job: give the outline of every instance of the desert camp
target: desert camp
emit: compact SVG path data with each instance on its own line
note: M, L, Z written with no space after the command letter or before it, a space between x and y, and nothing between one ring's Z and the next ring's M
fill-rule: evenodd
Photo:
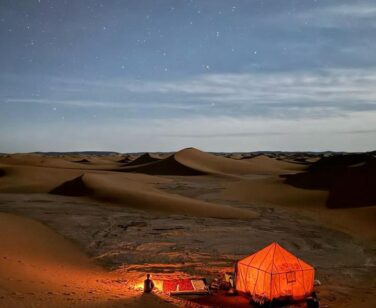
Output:
M361 308L376 308L376 0L162 0L0 0L0 308Z
M261 250L237 262L235 268L235 289L240 292L250 294L254 301L271 301L280 299L291 300L301 300L311 295L313 291L315 272L314 268L303 261L296 257L276 243L272 243Z

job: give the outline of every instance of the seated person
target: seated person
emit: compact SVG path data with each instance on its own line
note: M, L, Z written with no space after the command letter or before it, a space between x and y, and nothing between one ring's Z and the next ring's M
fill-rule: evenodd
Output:
M145 277L147 277L144 281L144 293L151 293L154 288L154 284L152 280L150 278L150 274L146 274L148 275Z

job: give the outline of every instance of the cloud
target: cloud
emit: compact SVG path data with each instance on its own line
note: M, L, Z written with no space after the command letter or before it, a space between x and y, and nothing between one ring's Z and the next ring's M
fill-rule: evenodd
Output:
M35 104L50 105L66 107L94 108L99 108L104 109L108 108L131 109L153 108L160 109L183 109L188 110L193 108L195 106L184 105L180 105L164 103L157 103L149 104L146 102L141 103L139 102L120 102L106 101L84 100L65 100L47 99L25 98L8 98L3 101L3 104Z
M209 151L242 151L265 150L332 150L363 151L376 149L376 111L373 112L355 112L344 118L316 119L256 119L252 117L209 116L189 117L182 119L176 119L130 120L122 122L87 123L84 127L79 123L72 123L68 125L62 122L55 122L46 129L44 125L37 122L28 124L28 130L18 126L11 128L11 132L6 130L0 130L0 139L2 143L1 152L8 152L21 151L26 148L30 151L40 150L45 151L94 150L112 150L121 152L154 151L174 151L188 146L192 146Z
M86 80L53 80L52 84L53 92L45 95L38 98L19 98L15 97L3 98L3 102L10 104L26 103L31 104L45 104L58 105L69 108L91 108L103 110L110 109L128 109L138 111L153 111L153 116L165 118L181 118L195 116L202 114L215 117L224 115L272 118L324 118L336 116L343 117L354 111L372 111L376 109L376 68L371 67L366 69L327 69L312 71L257 73L219 74L205 74L183 79L156 81L140 81L127 79L99 80L94 81ZM73 92L64 90L67 86L83 90Z
M299 12L296 17L301 23L313 25L318 28L331 28L341 30L348 29L352 30L362 28L368 30L375 28L376 24L375 20L376 16L376 6L375 2L361 1L353 1L348 3L330 4L326 6L319 6L316 8Z
M346 3L340 4L333 6L329 6L325 8L323 8L323 11L325 11L329 14L331 14L339 16L349 16L361 18L372 18L376 17L376 4L371 2L367 3L361 3L356 2L352 3Z
M376 69L334 69L311 72L291 72L247 74L212 74L197 76L191 79L178 81L148 82L127 83L126 87L128 91L141 94L150 93L160 94L166 96L182 97L199 102L210 102L215 109L221 109L225 112L237 108L240 114L259 115L271 116L277 112L287 113L291 111L294 116L298 116L300 111L301 116L309 116L310 112L314 116L316 112L335 112L339 114L351 110L374 110L376 106Z

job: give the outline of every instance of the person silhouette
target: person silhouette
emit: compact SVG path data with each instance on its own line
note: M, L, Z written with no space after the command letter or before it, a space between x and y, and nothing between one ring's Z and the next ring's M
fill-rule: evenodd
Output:
M154 284L152 280L151 278L150 280L150 274L148 274L147 273L146 278L144 281L144 293L151 293L154 288Z

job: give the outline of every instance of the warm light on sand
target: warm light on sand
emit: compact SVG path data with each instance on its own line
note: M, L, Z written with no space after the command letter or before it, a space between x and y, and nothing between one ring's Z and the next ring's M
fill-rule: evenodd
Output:
M154 285L154 289L160 291L164 290L163 289L163 280L157 279L154 280L151 276L151 278L153 281ZM144 281L142 280L138 281L134 284L134 289L137 290L143 291L144 289Z

